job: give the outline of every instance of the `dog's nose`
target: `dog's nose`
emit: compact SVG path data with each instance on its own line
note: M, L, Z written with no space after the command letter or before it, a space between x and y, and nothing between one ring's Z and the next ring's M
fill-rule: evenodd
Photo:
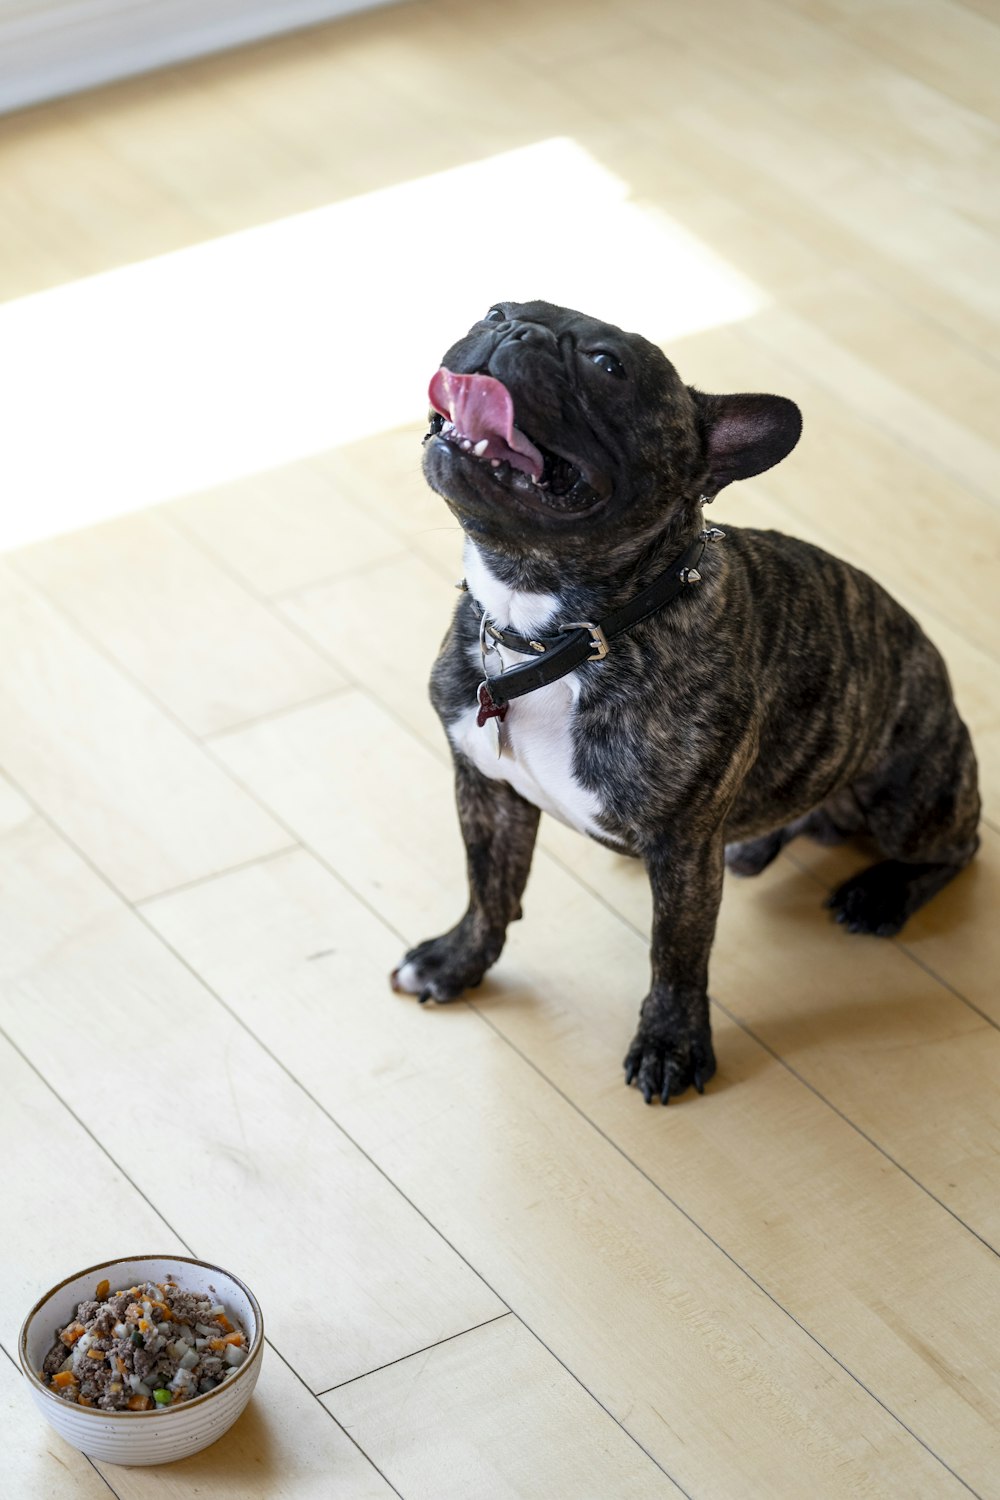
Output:
M509 331L505 334L504 341L545 344L556 345L557 341L552 331L540 324L524 322L513 322L509 327ZM502 326L499 331L503 332Z

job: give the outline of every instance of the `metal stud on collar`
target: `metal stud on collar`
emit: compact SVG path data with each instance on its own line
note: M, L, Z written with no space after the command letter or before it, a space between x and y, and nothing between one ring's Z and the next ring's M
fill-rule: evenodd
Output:
M708 544L716 543L724 539L726 534L722 529L713 526L702 530L700 534L702 540Z
M702 575L693 567L686 567L681 569L678 575L680 582L686 585L698 583L702 580Z

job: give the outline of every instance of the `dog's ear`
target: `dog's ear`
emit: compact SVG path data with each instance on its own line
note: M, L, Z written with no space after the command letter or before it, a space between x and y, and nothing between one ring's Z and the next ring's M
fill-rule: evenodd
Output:
M730 482L747 478L769 469L788 455L797 443L802 429L801 413L795 403L784 397L758 394L708 395L692 389L702 422L704 438L704 458L708 468L707 488L713 495Z

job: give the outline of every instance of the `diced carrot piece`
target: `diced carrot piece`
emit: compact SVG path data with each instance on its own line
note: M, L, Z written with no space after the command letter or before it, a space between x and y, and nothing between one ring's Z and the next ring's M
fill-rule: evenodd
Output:
M243 1345L244 1341L244 1336L240 1331L235 1331L226 1335L221 1342L223 1346L227 1345L231 1345L239 1347Z
M86 1407L90 1407L94 1404L92 1398L81 1393L77 1397L78 1404Z
M216 1316L216 1320L225 1331L230 1331L234 1328L232 1324L224 1313L221 1313Z
M141 1411L149 1409L151 1405L150 1398L140 1394L135 1394L128 1399L128 1410Z
M223 1338L213 1338L208 1340L208 1346L214 1351L222 1351L226 1346L226 1340Z
M110 1283L108 1279L102 1279L95 1289L95 1296L96 1300L101 1301L105 1300L109 1296L110 1290Z
M138 1320L138 1327L140 1331L147 1332L152 1324L144 1317L140 1317Z
M117 1369L120 1374L124 1374L126 1370L126 1366L124 1361L121 1357L116 1355L115 1358L115 1364Z
M89 1348L87 1351L87 1357L96 1361L105 1359L107 1351L100 1350L95 1348Z
M71 1371L61 1371L52 1376L52 1385L62 1388L78 1383L78 1377Z
M72 1346L81 1337L85 1330L83 1325L77 1321L66 1327L59 1335L60 1340L67 1346Z

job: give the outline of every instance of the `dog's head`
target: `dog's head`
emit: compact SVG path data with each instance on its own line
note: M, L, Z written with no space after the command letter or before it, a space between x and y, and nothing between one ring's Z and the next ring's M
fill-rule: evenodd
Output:
M715 495L725 484L769 469L793 449L802 427L798 407L785 398L761 395L708 396L685 385L660 349L641 337L579 313L538 301L496 304L446 354L430 385L431 425L425 443L424 468L429 484L445 498L466 531L504 553L558 556L583 546L591 556L605 543L619 547L629 537L648 539L702 495Z

